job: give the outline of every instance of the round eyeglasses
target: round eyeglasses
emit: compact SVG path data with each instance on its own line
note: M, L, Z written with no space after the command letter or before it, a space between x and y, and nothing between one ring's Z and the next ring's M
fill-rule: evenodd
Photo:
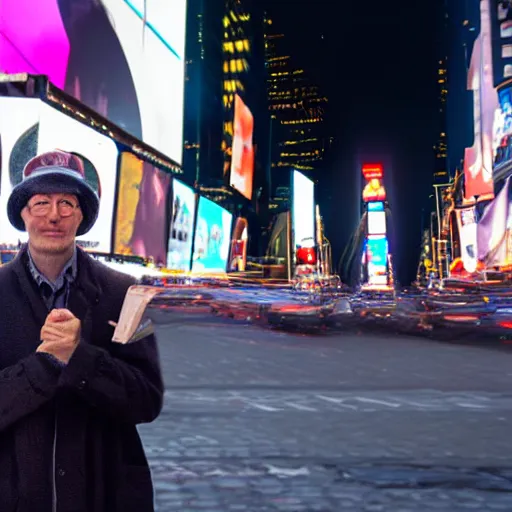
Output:
M36 217L42 217L47 215L51 212L53 203L49 201L45 200L40 200L31 204L27 204L27 208L31 214ZM62 199L56 202L58 212L61 217L68 217L72 215L76 209L80 209L80 205L72 202L66 199Z

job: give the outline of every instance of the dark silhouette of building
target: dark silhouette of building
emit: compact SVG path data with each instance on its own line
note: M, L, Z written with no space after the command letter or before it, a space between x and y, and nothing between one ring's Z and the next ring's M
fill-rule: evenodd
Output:
M447 99L446 103L447 141L447 165L449 174L454 177L456 169L461 169L465 148L472 146L474 135L473 93L467 88L468 73L473 46L480 29L479 0L447 0L446 5L447 16L446 21L448 26L446 39L447 73Z
M282 199L284 190L290 183L290 171L294 169L303 171L315 180L316 171L320 171L325 154L333 139L326 132L325 114L328 107L328 100L303 67L299 66L300 61L294 53L285 36L268 15L265 19L265 52L267 71L267 90L271 121L272 168L271 177L273 197ZM281 201L273 201L270 207L277 208Z
M444 183L448 182L450 176L450 172L448 164L447 143L448 145L447 126L447 115L448 75L448 47L449 27L448 0L443 0L443 4L440 13L440 17L438 34L439 40L439 56L437 77L439 100L439 107L438 118L439 122L438 131L438 138L434 147L436 159L433 180L435 184Z
M208 180L215 171L221 176L223 157L221 149L223 116L222 97L222 24L225 0L196 0L188 3L185 80L184 143L183 166L185 180L191 184Z

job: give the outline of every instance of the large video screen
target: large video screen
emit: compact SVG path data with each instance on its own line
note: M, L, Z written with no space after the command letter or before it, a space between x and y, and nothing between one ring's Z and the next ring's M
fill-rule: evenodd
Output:
M368 235L377 234L381 235L386 234L386 215L384 211L368 211L367 215Z
M27 241L27 233L16 230L9 222L6 211L8 199L13 187L21 181L23 169L27 161L37 154L39 124L41 101L36 99L0 97L0 153L1 157L0 204L0 244L16 246L20 243Z
M254 119L250 110L239 96L235 94L234 119L234 128L230 180L230 185L250 200L252 198L254 166L254 156L253 137Z
M165 266L167 253L167 229L169 216L168 211L168 197L171 181L171 175L140 159L131 153L125 151L121 156L114 248L114 254L138 256L144 258L152 258L157 265Z
M185 29L187 0L2 0L0 18L0 73L27 73L48 75L51 82L87 105L119 126L180 164L182 156Z
M233 217L232 214L214 202L204 197L199 198L194 244L192 272L225 272L228 263L231 241L231 233Z
M387 268L388 246L388 239L384 236L369 236L367 240L366 256L368 265L368 283L374 285L383 285L387 284Z
M172 180L172 195L173 199L172 208L172 216L169 234L167 261L167 267L173 269L186 271L190 270L192 251L196 201L196 195L193 189L185 185L176 179Z
M499 100L500 106L495 112L493 137L494 153L494 164L497 165L507 162L511 159L512 155L512 89L509 85L499 90Z
M292 227L294 235L294 244L295 248L299 246L304 247L315 245L315 211L314 188L314 182L298 171L293 171L292 180L292 191L293 195L292 202Z
M0 97L0 142L1 156L0 219L0 243L8 245L26 241L26 233L18 231L9 224L6 212L7 201L13 187L21 181L24 165L33 157L43 152L58 149L75 153L83 159L86 167L86 178L99 194L101 199L98 219L90 231L76 240L87 249L107 253L111 250L111 240L113 204L116 184L117 148L112 140L36 99Z

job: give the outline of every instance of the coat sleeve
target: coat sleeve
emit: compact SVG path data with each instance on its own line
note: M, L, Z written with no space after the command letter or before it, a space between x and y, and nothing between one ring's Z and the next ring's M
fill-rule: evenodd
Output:
M161 373L157 346L154 334L151 334L140 340L126 345L111 342L108 346L108 350L83 341L79 343L67 366L62 371L59 382L59 389L71 390L76 393L92 406L120 421L132 424L151 422L158 416L162 408L164 388Z
M54 364L49 357L42 353L34 353L19 362L0 371L0 432L4 431L21 419L35 411L54 397L57 389L58 381L61 370L58 365Z

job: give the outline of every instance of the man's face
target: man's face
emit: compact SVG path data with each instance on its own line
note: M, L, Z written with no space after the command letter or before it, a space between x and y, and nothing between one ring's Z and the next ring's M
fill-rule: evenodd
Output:
M29 245L36 251L49 254L59 254L67 252L74 244L76 233L83 219L83 215L79 207L79 202L77 196L70 194L39 194L31 197L21 214L24 223L29 236Z

